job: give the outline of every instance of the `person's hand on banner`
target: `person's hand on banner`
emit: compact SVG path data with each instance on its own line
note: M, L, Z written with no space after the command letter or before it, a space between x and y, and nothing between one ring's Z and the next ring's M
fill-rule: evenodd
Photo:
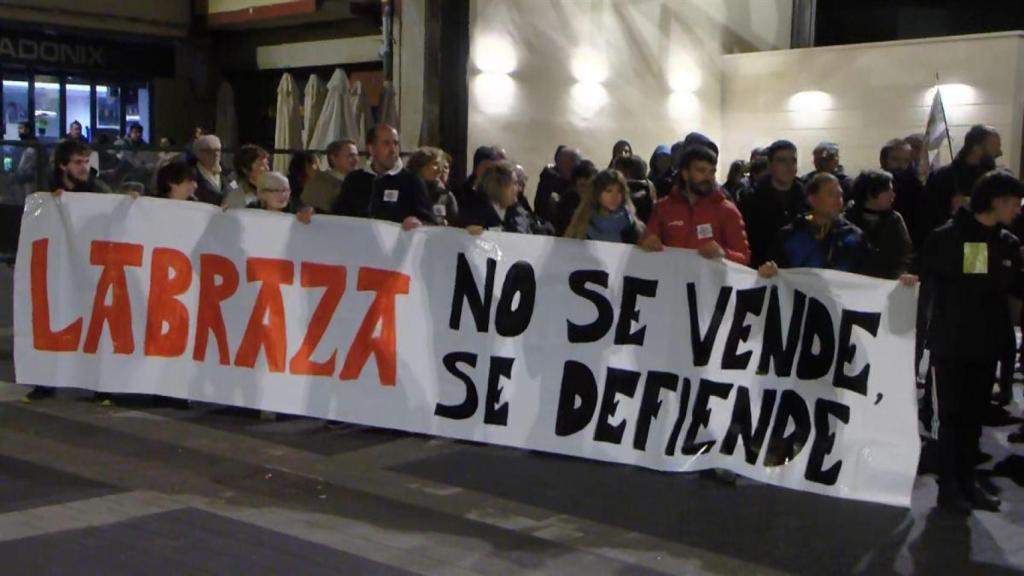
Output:
M466 231L471 235L478 236L482 234L484 230L482 226L476 225L471 225L466 227Z
M663 252L664 246L660 238L656 235L651 235L639 243L638 246L642 249L649 252Z
M769 279L778 275L779 269L777 265L774 261L768 261L760 266L758 269L758 273L762 278Z
M707 259L714 260L724 259L725 253L720 244L713 240L708 242L701 245L698 249L698 254Z
M918 276L911 274L902 274L898 279L898 281L902 286L911 287L917 286L919 282Z
M402 230L407 231L413 230L422 226L422 222L415 217L411 216L405 219L402 223Z
M56 198L59 198L64 192L63 188L59 188L50 193Z
M311 206L306 206L299 210L296 214L296 219L300 222L304 224L310 224L311 220L314 210Z

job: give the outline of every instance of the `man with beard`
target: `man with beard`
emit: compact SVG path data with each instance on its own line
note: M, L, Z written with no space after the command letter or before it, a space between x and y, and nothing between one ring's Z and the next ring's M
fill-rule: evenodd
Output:
M739 206L742 212L748 233L751 252L751 265L756 268L767 261L780 229L806 210L806 201L802 185L796 177L797 171L797 150L795 145L787 140L777 140L768 147L768 173L754 183L754 191L741 197Z
M658 201L648 222L640 247L649 251L661 251L665 246L697 250L700 255L709 259L726 259L744 265L750 264L750 253L744 223L737 207L727 199L715 180L717 157L710 148L700 145L691 145L681 155L677 181L670 195Z
M983 174L995 168L995 161L1002 155L1000 135L993 127L981 125L975 125L970 128L965 137L964 144L952 162L933 172L928 178L915 227L918 227L918 239L921 245L932 231L947 222L960 207L967 205L973 186Z
M97 179L97 171L89 166L91 150L87 144L80 140L64 139L56 146L54 154L54 172L51 182L51 191L58 192L86 192L107 193L111 192L110 188L103 182Z
M892 208L902 217L917 252L923 247L923 237L918 244L918 232L916 226L916 219L923 192L923 186L918 177L912 161L912 147L904 139L892 139L881 149L879 158L881 169L892 174L892 184L895 197Z

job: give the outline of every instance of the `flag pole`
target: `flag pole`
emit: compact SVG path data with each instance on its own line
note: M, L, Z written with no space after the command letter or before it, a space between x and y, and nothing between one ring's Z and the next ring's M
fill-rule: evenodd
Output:
M955 158L952 145L950 132L949 128L950 126L946 117L944 102L942 100L939 85L940 82L938 73L936 73L936 94L939 95L940 101L940 109L942 113L944 126L947 138L947 142L950 154L950 162Z

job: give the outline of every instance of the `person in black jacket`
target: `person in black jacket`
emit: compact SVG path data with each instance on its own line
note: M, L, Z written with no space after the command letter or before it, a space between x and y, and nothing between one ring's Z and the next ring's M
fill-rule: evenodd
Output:
M470 196L461 211L462 221L471 235L479 235L485 230L529 234L553 235L554 231L551 225L543 222L527 211L518 203L515 170L515 165L505 161L500 161L489 167L482 175L478 185L479 194Z
M916 231L917 215L924 189L912 161L912 148L904 139L892 139L880 150L879 161L881 169L893 175L893 187L895 194L893 209L901 215L912 240L919 238ZM919 252L924 246L914 243L914 249Z
M553 193L549 198L549 210L550 218L546 218L554 227L556 234L560 236L564 234L582 198L589 189L590 183L598 172L594 163L588 160L582 160L573 169L570 179L570 185L561 193Z
M739 207L744 219L751 251L751 266L756 268L768 261L770 253L780 230L800 215L807 211L806 199L802 185L796 177L797 171L797 150L794 144L786 140L779 140L772 143L768 149L769 172L754 183L753 191L740 197Z
M572 179L574 170L582 162L582 158L578 150L561 144L557 149L555 155L555 163L544 168L540 174L534 200L534 207L536 214L546 221L555 223L559 200L572 188Z
M986 491L976 482L974 470L978 453L982 419L990 398L996 366L1006 344L1005 336L1011 325L1009 299L1024 297L1024 275L1019 240L1005 229L1020 212L1020 203L1024 188L1018 180L1006 171L994 170L982 176L971 190L969 209L961 208L949 222L934 231L927 239L922 259L921 309L926 312L926 344L931 354L939 420L938 448L941 460L938 505L955 512L966 513L972 507L993 511L999 508L1000 500Z
M652 212L656 197L655 186L646 178L647 166L641 157L633 155L626 157L621 157L615 161L614 169L620 171L626 179L628 189L627 192L636 212L636 218L643 223L647 222Z
M901 215L893 210L895 195L892 175L887 172L876 170L861 171L853 186L855 205L846 211L846 218L863 231L868 247L868 256L860 273L878 278L895 280L908 273L911 268L914 252L910 237Z
M460 204L466 203L466 197L477 193L477 184L482 174L495 162L499 161L499 152L497 148L492 146L480 146L475 151L473 157L473 171L462 184L454 192L455 199Z
M966 204L975 183L981 176L996 167L995 160L1002 155L1000 134L993 128L982 125L974 125L967 131L963 146L951 163L936 170L929 176L921 199L915 228L918 236L917 242L922 245L932 231L949 220L959 207Z
M344 181L341 193L335 202L333 213L339 215L370 218L401 223L404 229L412 229L425 224L436 224L435 218L425 185L422 180L404 169L399 156L398 131L386 124L380 124L367 133L366 144L371 159L368 165L349 174Z

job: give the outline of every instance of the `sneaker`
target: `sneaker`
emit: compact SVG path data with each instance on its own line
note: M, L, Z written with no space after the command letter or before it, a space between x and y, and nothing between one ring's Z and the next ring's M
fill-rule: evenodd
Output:
M38 400L55 397L56 389L52 387L42 386L35 386L22 398L22 402L28 404L35 400Z
M970 491L970 501L973 508L978 510L994 512L998 512L1001 505L1001 501L998 497L988 493L980 486L975 484Z

